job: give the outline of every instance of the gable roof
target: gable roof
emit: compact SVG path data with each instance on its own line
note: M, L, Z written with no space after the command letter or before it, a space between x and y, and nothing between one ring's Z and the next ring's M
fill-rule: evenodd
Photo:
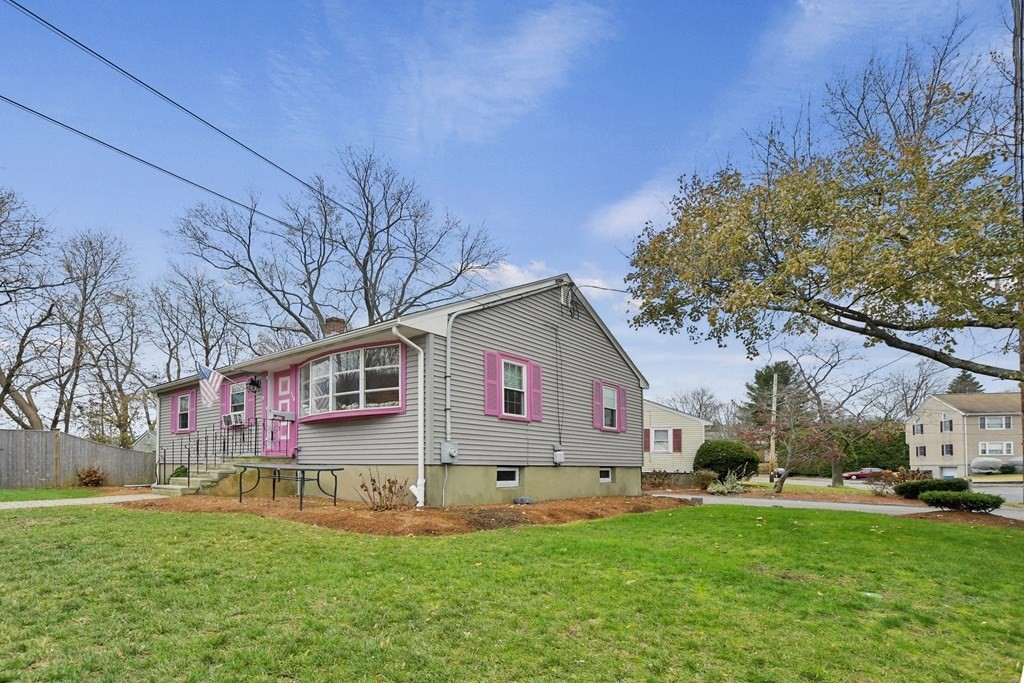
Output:
M644 403L645 407L649 405L655 407L689 418L700 423L704 426L713 426L713 423L663 404L645 398Z
M1016 392L1002 393L945 394L935 394L934 398L949 406L960 413L968 415L975 414L1021 414L1021 402L1020 393Z
M307 356L344 344L394 340L391 330L396 327L406 336L430 333L445 336L448 317L453 313L506 302L567 284L575 287L578 300L593 319L638 379L643 388L649 388L647 380L603 321L566 273L548 278L483 294L460 301L448 303L368 326L329 336L290 348L238 362L216 369L225 376L242 372L253 372L286 367L296 356ZM161 393L194 383L199 378L194 374L185 378L148 387L152 393Z

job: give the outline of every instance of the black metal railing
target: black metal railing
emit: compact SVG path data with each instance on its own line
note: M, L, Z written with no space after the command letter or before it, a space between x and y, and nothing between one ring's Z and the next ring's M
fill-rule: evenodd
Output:
M173 472L182 467L186 468L187 483L190 487L193 470L201 468L205 470L235 459L264 456L264 449L273 450L272 445L278 438L282 423L276 420L263 420L255 417L242 425L225 428L218 425L208 426L186 435L177 436L167 444L161 444L158 462L158 476L169 479L168 468ZM294 452L285 455L295 456Z

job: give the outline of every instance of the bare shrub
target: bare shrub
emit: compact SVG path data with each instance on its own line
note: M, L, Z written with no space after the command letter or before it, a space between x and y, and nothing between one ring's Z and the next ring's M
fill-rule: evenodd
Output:
M693 486L698 489L705 490L714 482L718 481L718 475L716 471L705 469L700 469L693 473Z
M102 486L107 476L99 469L95 467L88 467L77 471L76 473L79 485L85 487L97 487Z
M369 476L369 482L366 481L363 474L359 473L360 484L357 488L357 493L364 504L373 511L393 510L402 507L408 491L408 479L400 481L394 477L382 478L378 467Z
M660 489L671 488L673 485L673 478L670 472L662 470L655 470L650 472L644 472L641 474L642 486L643 489Z

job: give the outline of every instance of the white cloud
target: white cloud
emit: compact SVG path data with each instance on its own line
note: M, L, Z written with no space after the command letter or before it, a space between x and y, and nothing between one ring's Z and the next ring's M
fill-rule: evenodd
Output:
M493 289L502 289L517 286L549 277L558 274L550 269L545 263L535 260L524 266L520 266L507 261L481 272L482 279Z
M674 185L660 179L656 179L649 182L625 198L600 208L593 212L585 224L590 232L608 238L632 238L638 236L648 220L658 224L669 214L669 204L674 192Z
M498 33L487 32L477 25L448 24L406 53L406 74L391 105L413 141L434 147L450 138L472 141L485 139L539 106L543 98L566 83L568 74L589 48L609 34L609 20L605 10L585 2L557 2L546 8L525 13L510 27Z

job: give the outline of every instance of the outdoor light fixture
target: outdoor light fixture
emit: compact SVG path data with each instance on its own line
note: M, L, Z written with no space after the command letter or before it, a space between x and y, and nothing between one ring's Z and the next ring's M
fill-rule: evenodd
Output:
M252 376L246 384L246 389L248 392L255 393L261 388L261 379L257 376Z

